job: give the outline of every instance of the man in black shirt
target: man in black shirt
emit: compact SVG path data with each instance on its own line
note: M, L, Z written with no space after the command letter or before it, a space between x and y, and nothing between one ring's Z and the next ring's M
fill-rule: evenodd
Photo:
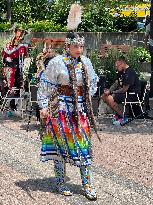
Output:
M123 112L118 105L119 104L121 104L125 99L126 92L134 92L135 94L139 94L140 92L140 82L138 77L135 71L131 68L129 66L126 62L124 56L119 58L118 59L115 63L116 69L118 72L118 77L114 84L108 89L104 90L104 94L102 96L103 101L114 111L116 112L116 115L114 116L115 120L119 121L120 123L126 121L127 119L128 118L123 118ZM137 99L136 95L128 95L127 100L128 101L133 101L137 100Z

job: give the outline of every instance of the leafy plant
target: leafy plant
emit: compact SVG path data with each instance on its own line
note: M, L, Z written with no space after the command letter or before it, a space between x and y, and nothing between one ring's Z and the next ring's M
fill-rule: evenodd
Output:
M115 62L121 53L119 52L115 49L111 49L107 52L106 56L101 59L101 61L103 68L104 71L103 74L106 75L106 86L109 87L113 84L116 78L116 73Z
M43 43L38 43L34 46L36 47L31 48L29 51L29 56L32 60L32 62L31 66L29 70L29 73L35 73L37 70L36 64L35 61L36 63L36 58L38 55L38 54L42 52L43 48Z
M95 71L98 75L102 75L104 72L104 65L103 67L101 59L99 53L99 52L96 48L95 50L91 49L87 51L87 58L88 56L91 61Z
M0 0L0 22L5 22L6 20L6 13L7 7L6 0Z
M128 65L135 70L138 75L140 75L139 64L139 57L135 52L135 48L131 48L127 54L126 56L127 58Z
M11 1L12 15L12 24L16 23L25 24L24 27L31 27L34 32L42 31L47 32L59 32L66 31L67 18L71 4L77 2L74 0L51 0L53 1L45 0L23 0L25 1L19 0ZM131 16L125 17L120 17L114 18L110 12L111 8L118 7L123 4L124 0L118 1L108 0L98 0L94 1L90 0L80 0L80 5L81 3L83 9L82 22L78 27L78 31L89 32L108 32L121 31L125 31L129 32L137 29L137 18L134 12ZM4 0L0 0L0 11L1 17L0 21L5 22L7 14L7 5L9 1ZM1 26L1 31L5 31L9 29ZM131 5L133 1L128 2L128 4Z
M49 18L52 12L51 9L52 1L46 0L29 0L29 2L31 9L31 17L33 22L38 21L46 20L49 19L47 20L51 19Z
M47 20L42 20L44 21L37 21L33 23L32 22L28 24L22 24L22 27L27 30L29 29L34 32L60 32L58 31L62 32L66 31L66 27L63 26L59 24L55 24L55 22Z
M31 14L31 8L28 0L23 0L25 1L19 0L15 0L13 1L12 10L12 21L15 22L20 23L25 22L23 23L28 23L32 21Z
M113 18L111 14L110 16L109 10L105 9L106 5L104 0L97 0L95 4L93 6L93 3L87 4L89 5L84 8L84 13L82 18L82 22L79 27L78 30L80 31L91 32L101 32L110 31L108 32L117 31L114 29L113 22Z
M61 0L63 1L58 0L54 0L53 2L52 0L52 4L50 10L51 10L50 15L48 12L48 17L47 19L53 20L56 24L60 24L66 26L67 22L67 19L69 12L71 4L72 4L76 1L74 0Z
M98 75L98 76L103 75L107 76L106 77L106 86L109 87L114 81L116 76L115 63L116 60L119 54L116 50L112 49L113 50L109 50L109 51L105 57L103 58L100 57L100 54L98 50L92 50L88 52L88 56L91 60L92 63L95 70Z
M35 76L34 78L36 71L37 73L36 58L38 55L38 54L42 52L43 48L43 43L37 43L34 48L33 46L29 51L30 63L28 59L25 62L26 66L25 64L24 77L27 82L30 82L32 79L33 84L35 81Z
M10 23L8 22L4 23L0 23L0 32L4 32L9 30L11 27Z
M151 61L151 57L149 52L144 48L143 47L139 47L134 49L135 53L138 57L140 62L150 62Z
M116 30L124 32L130 32L136 30L137 30L137 16L134 12L132 13L128 16L122 16L114 17L113 20L113 24Z

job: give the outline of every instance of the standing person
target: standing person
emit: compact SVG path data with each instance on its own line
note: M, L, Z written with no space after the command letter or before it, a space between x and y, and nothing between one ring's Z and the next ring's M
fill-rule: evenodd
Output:
M93 200L97 200L97 195L92 183L91 158L91 136L90 123L96 130L91 101L91 96L93 96L97 89L97 84L98 78L89 59L82 55L84 47L84 37L81 36L73 32L68 32L65 42L67 52L65 54L54 57L49 63L46 70L44 73L46 77L45 81L40 83L38 94L38 100L41 110L40 114L42 118L47 118L46 128L47 132L42 139L41 158L43 161L54 160L54 168L56 179L58 192L66 196L68 195L72 195L72 193L65 185L65 163L69 163L80 168L80 172L83 186L83 192L88 199ZM76 24L76 29L79 23L74 23L76 19L70 19L71 15L76 18L80 15L81 9L79 5L75 4L71 6L71 8L68 19L68 22L72 25Z
M22 43L24 37L26 33L24 30L16 28L15 31L15 35L12 40L11 42L7 43L5 47L2 52L3 71L4 80L5 82L5 86L10 90L14 87L18 88L18 89L22 88L23 84L23 74L22 70L24 63L24 59L28 54L28 44ZM10 105L12 109L16 109L15 100L11 100ZM19 95L19 92L17 92L16 95Z

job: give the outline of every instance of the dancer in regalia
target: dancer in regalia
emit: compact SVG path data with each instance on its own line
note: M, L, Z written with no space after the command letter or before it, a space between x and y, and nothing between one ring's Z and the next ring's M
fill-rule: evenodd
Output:
M37 78L40 79L41 77L41 76L46 69L47 66L50 60L54 57L55 57L55 53L52 48L51 43L50 44L47 42L45 42L44 45L43 52L39 53L37 57L36 58L37 74Z
M86 197L91 200L96 200L97 196L96 192L93 186L91 165L92 161L91 146L91 125L96 130L94 117L92 109L91 98L97 90L97 84L98 78L89 59L83 55L84 45L85 41L84 37L79 35L72 31L72 30L76 29L81 20L81 9L79 5L73 4L70 10L68 20L68 29L71 30L67 35L65 40L66 54L60 55L55 57L49 61L47 68L44 72L45 78L40 83L38 93L38 97L39 105L41 109L40 114L43 119L47 118L46 125L46 134L42 137L41 160L43 161L54 160L54 167L58 192L64 195L71 195L72 193L65 185L65 163L69 163L80 168L80 173L82 181L83 192Z
M23 71L24 59L28 54L28 44L24 43L22 43L24 37L26 33L24 30L16 28L15 31L15 35L12 39L11 42L7 43L5 47L2 52L3 71L3 76L5 84L5 87L10 90L14 87L18 88L18 89L22 88L23 84ZM13 110L14 108L15 110L15 102L13 99L10 104ZM19 95L19 91L15 94Z

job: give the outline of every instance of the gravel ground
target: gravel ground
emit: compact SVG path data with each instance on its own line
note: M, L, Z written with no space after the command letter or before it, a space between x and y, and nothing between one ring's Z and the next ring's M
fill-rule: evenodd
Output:
M152 121L143 122L142 120L134 121L123 127L116 126L112 126L110 118L103 117L98 119L99 125L99 133L103 143L99 143L95 135L93 135L93 158L94 156L93 169L94 182L98 195L98 200L95 202L88 201L81 193L81 182L78 168L67 165L67 185L75 194L71 197L64 197L55 192L54 185L55 182L52 162L46 163L39 162L39 151L41 143L38 136L38 126L35 121L35 119L33 119L30 125L30 130L27 134L26 130L27 122L18 118L7 119L1 116L0 121L0 176L1 180L0 187L0 205L21 205L33 205L38 204L45 205L56 204L60 205L69 204L78 205L76 204L119 205L153 205L153 177L152 173L153 163L153 130Z

